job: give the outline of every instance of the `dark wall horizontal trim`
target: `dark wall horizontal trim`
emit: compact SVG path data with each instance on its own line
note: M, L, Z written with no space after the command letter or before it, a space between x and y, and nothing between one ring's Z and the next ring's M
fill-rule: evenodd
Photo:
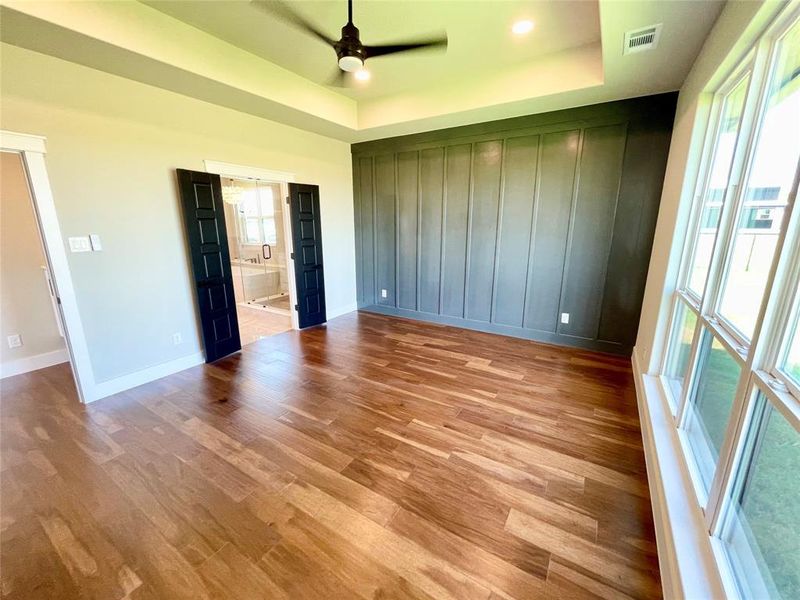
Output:
M566 124L571 128L623 121L634 118L647 120L652 123L667 120L671 126L674 117L678 91L666 93L524 116L382 139L359 143L351 145L352 155L373 154L392 151L420 149L432 144L440 145L444 139L450 144L481 136L508 137L508 133L523 135L548 129L559 130Z
M632 351L632 347L614 343L556 334L548 332L466 319L431 313L421 313L416 311L381 305L359 306L359 310L379 314L406 318L418 321L437 323L471 330L497 334L522 339L561 346L565 346L617 355L630 356Z

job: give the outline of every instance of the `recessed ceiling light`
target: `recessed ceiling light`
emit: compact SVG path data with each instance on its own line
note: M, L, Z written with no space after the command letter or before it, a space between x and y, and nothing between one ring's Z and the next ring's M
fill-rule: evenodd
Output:
M514 23L512 27L512 32L516 35L523 35L528 33L534 29L534 25L533 21L529 20L521 20Z
M355 76L358 80L362 81L366 81L369 80L371 75L369 71L363 68L355 72Z

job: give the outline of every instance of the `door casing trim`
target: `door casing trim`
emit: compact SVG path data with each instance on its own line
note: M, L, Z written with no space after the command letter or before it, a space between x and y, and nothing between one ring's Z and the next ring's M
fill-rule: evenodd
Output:
M283 206L281 213L283 218L283 228L285 243L285 257L290 299L290 311L291 326L293 330L299 330L299 322L298 313L294 308L297 303L297 297L294 261L291 257L294 251L291 224L290 205L284 201L288 196L288 183L295 183L295 173L281 171L211 160L204 160L204 165L206 172L236 179L252 179L279 184Z

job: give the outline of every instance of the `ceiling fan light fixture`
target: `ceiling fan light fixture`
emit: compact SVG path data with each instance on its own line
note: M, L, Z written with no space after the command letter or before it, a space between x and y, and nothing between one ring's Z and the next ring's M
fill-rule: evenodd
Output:
M364 63L362 59L356 56L346 55L338 59L338 64L340 68L344 71L349 72L357 72L363 69Z
M519 20L513 24L512 29L512 33L516 35L524 35L532 31L534 27L533 21L529 20Z
M364 68L362 68L355 72L355 78L361 81L367 81L370 79L371 75L369 71Z

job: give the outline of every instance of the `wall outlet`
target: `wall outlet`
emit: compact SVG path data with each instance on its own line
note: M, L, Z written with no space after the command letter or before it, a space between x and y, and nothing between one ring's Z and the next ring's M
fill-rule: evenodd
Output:
M17 348L23 346L22 340L20 334L12 334L7 337L7 340L9 348Z
M381 298L386 298L388 297L388 293L386 289L381 289Z
M91 252L92 250L90 239L88 236L78 236L74 237L69 237L68 240L70 251L74 253L81 252Z
M561 313L561 315L560 322L563 324L568 324L569 322L569 317L570 317L569 313Z
M181 334L176 332L172 336L173 345L180 345L182 342L182 336Z

